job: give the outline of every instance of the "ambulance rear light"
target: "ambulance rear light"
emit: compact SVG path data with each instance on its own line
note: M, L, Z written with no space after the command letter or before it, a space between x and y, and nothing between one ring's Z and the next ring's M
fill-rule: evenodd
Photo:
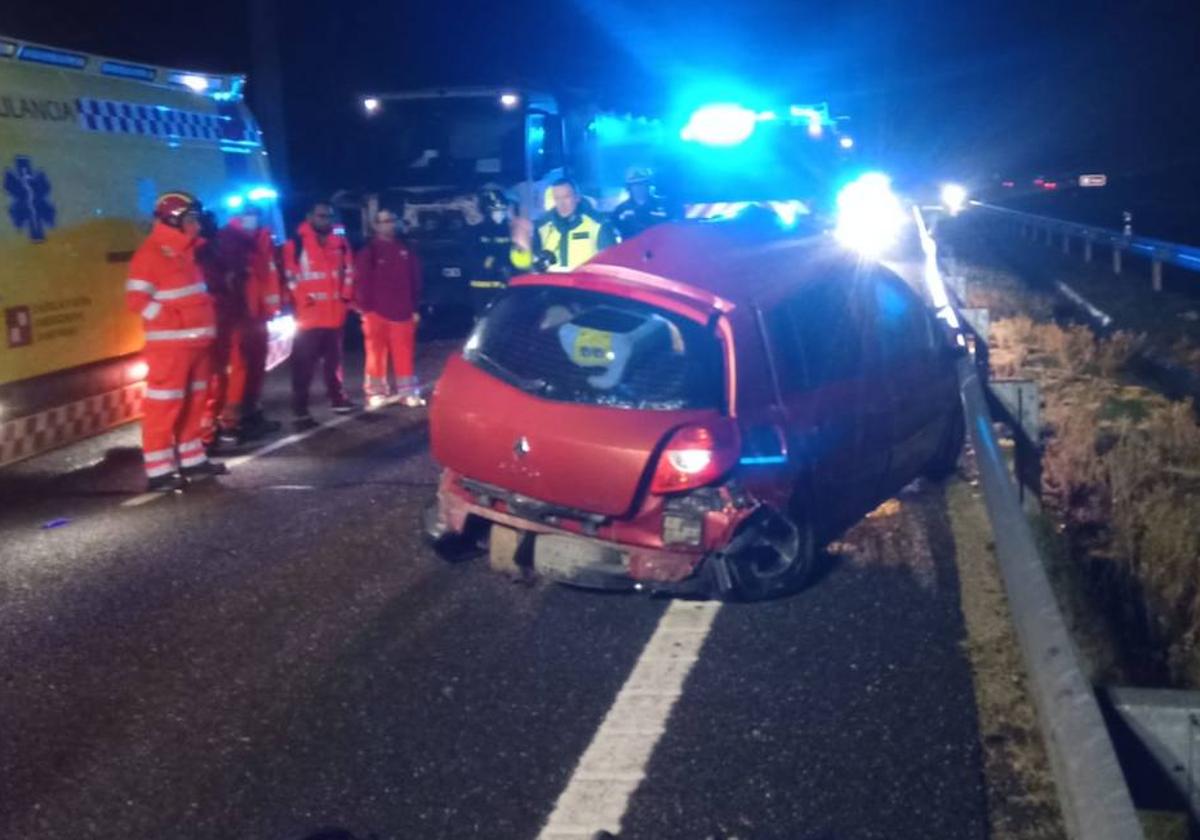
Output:
M145 380L148 374L149 368L148 363L140 359L130 363L126 371L128 382L140 382Z

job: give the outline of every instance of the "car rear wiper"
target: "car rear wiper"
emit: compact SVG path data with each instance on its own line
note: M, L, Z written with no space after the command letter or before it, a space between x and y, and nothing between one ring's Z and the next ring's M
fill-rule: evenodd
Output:
M544 391L548 384L546 379L522 377L509 369L484 351L476 349L471 354L473 359L484 362L496 372L515 386L524 391L532 393L538 393Z

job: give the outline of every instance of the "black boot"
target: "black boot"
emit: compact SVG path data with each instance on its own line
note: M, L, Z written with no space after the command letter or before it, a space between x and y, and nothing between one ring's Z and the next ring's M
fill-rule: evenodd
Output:
M194 482L228 474L228 469L223 462L205 461L200 464L190 467L185 467L181 469L182 476L189 482Z
M182 477L176 473L171 473L167 474L148 478L147 483L147 492L164 493L172 492L184 489L186 483Z

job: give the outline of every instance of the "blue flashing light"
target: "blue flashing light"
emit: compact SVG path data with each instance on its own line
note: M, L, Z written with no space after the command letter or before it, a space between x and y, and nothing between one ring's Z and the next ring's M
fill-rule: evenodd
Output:
M33 46L26 45L21 48L19 55L21 60L77 69L83 69L87 63L87 58L79 54Z
M206 93L213 86L212 81L207 77L199 74L187 73L176 73L171 76L169 80L173 83L179 85L188 89L195 93Z
M758 113L743 106L731 103L715 103L700 107L693 112L680 134L681 140L715 146L734 146L743 143L753 134L758 118Z
M748 456L742 457L739 461L740 465L747 466L781 465L787 463L787 455L772 455L770 456Z
M114 61L104 61L100 68L102 74L124 78L135 79L145 81L154 81L156 77L156 72L154 68Z
M233 194L228 196L224 199L224 203L227 209L234 211L240 210L245 205L245 200L242 195Z
M259 186L251 189L247 192L246 196L251 202L273 201L279 198L278 191L271 187L267 186Z

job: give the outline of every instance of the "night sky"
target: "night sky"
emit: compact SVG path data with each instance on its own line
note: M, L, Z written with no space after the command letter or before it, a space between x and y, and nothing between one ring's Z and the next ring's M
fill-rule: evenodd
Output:
M1200 170L1200 118L1200 3L927 2L882 3L852 8L850 3L752 0L704 5L691 0L560 0L556 3L478 2L355 2L322 4L278 3L289 148L295 182L332 187L353 134L331 135L328 128L351 116L358 92L444 83L527 84L585 95L611 108L654 113L670 107L677 92L720 80L774 93L783 101L828 100L837 113L850 115L863 148L892 167L931 177L967 177L1076 169L1147 174ZM245 2L218 0L192 5L133 1L118 4L46 2L0 12L0 32L93 52L207 70L255 71ZM183 26L184 9L192 9L195 20ZM299 5L323 10L302 14Z

